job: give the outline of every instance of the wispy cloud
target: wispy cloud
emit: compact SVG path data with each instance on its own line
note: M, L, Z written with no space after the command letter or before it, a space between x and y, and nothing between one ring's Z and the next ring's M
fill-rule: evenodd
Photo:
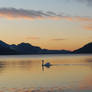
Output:
M61 41L66 39L60 38L55 38L50 40L55 41Z
M22 9L10 8L0 8L0 17L11 19L16 19L14 18L18 19L16 18L21 19L26 19L30 20L41 19L47 19L58 20L65 19L69 21L79 20L84 21L92 21L92 18L88 17L84 17L83 15L83 17L77 16L70 16L72 15L67 16L67 14L61 13L63 14L58 14L52 11L46 11L46 12L39 10L30 10L24 9L20 8Z
M27 40L39 40L41 38L39 37L35 37L37 36L33 37L26 37Z
M20 8L22 9L10 8L0 8L0 15L1 19L3 16L3 18L12 19L19 19L34 20L39 19L46 20L44 19L57 20L64 20L71 21L75 22L73 21L82 22L88 22L92 23L92 17L80 16L73 16L62 13L63 14L58 14L52 11L46 11L46 12L39 10L30 10L24 9ZM85 25L85 29L91 30L92 28L92 26L86 27ZM37 39L35 38L30 38L33 39ZM63 40L61 39L56 39L59 40ZM88 0L88 2L92 2L90 1Z
M88 22L92 22L92 18L90 17L83 17L77 16L74 18L78 21L83 21Z
M87 25L83 27L85 28L84 29L92 31L92 25Z
M23 9L9 8L0 8L0 17L11 18L17 18L28 19L32 20L30 19L34 20L32 19L44 19L48 18L53 19L57 19L61 18L62 15L60 15L50 11L45 12L38 10L39 11L35 10L31 10Z

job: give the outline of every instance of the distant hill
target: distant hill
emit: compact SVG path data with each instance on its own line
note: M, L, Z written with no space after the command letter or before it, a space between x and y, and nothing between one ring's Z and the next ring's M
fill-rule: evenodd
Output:
M24 42L17 45L14 44L10 45L0 40L0 55L6 55L19 54L66 54L70 53L70 51L64 50L55 50L41 49L40 47L36 46L34 46L28 43L24 43Z
M40 52L43 54L67 54L71 53L71 51L65 50L50 50L44 49Z
M32 46L31 44L27 43L21 43L17 45L10 45L11 48L16 51L20 53L18 54L40 54L41 48L36 46Z
M0 40L0 55L8 55L13 54L17 54L17 52L15 50L11 49L9 45L4 42Z
M11 45L10 47L21 54L65 54L70 53L70 51L64 50L55 50L41 49L42 48L35 46L30 45L32 44L26 43L21 43L17 45Z
M92 42L87 44L81 48L78 49L73 51L73 52L66 50L55 50L41 49L40 47L36 46L34 46L28 43L24 43L24 42L17 45L14 44L10 45L0 40L0 55L15 55L15 54L19 55L24 54L81 54L82 53L83 54L88 53L92 53Z
M73 53L75 53L82 54L80 53L84 54L89 53L89 54L92 53L92 42L90 43L89 43L84 46L83 47L73 51Z

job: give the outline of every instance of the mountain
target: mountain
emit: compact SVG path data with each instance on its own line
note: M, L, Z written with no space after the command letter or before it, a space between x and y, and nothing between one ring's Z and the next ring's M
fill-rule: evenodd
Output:
M65 50L53 50L43 49L41 52L41 54L67 54L71 53L71 51Z
M13 54L17 54L17 52L10 48L10 46L4 42L0 40L0 55L6 55L4 54L8 55Z
M0 45L4 47L7 47L8 49L9 45L8 44L0 40Z
M34 46L28 43L24 43L24 42L17 45L14 44L10 45L0 40L0 55L7 55L22 54L82 54L80 53L84 54L89 53L87 54L92 53L92 42L87 44L82 47L78 49L73 51L73 52L66 50L55 50L41 49L40 47L36 46Z
M20 53L18 54L39 54L41 50L41 48L36 46L32 46L31 44L27 43L21 43L17 45L14 45L14 44L10 46L12 49L18 52Z
M20 53L18 54L65 54L70 53L70 51L62 50L55 50L41 49L42 48L35 46L30 45L32 44L26 43L22 42L24 43L17 44L19 45L14 45L14 44L10 46L11 48L18 52Z
M88 54L92 53L92 42L90 43L89 43L84 46L83 47L73 51L73 53L77 53L75 54L79 53L77 54L83 54L90 53Z

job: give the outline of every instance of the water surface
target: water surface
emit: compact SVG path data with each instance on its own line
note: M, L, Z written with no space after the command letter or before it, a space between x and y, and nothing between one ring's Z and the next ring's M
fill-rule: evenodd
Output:
M18 55L20 56L14 55L16 56L0 56L0 91L7 92L28 92L26 91L33 92L70 92L92 92L92 55ZM45 62L49 62L53 65L52 66L48 68L46 67L42 67L41 60L43 60L44 58Z

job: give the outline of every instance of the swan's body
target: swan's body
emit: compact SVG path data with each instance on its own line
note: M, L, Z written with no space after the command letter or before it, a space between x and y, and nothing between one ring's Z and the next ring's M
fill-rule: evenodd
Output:
M52 65L48 62L44 64L44 60L42 60L42 66L50 67Z

